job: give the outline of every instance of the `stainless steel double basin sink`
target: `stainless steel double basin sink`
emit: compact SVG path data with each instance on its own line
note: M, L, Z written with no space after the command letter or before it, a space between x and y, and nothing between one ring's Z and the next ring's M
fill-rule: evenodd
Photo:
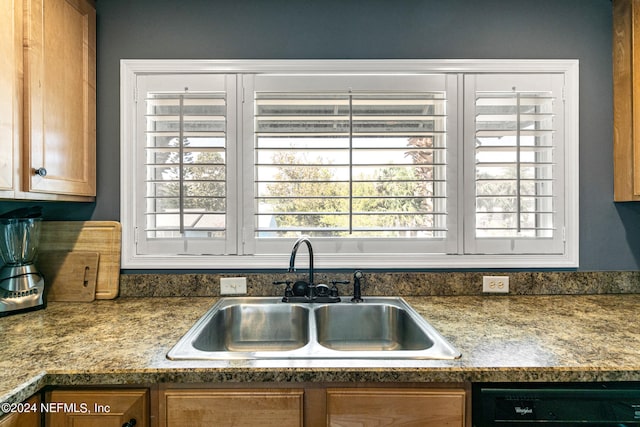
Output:
M229 297L221 299L205 313L168 353L167 357L172 360L296 359L454 359L460 357L460 353L402 298L370 297L361 303L342 302L338 303L284 303L278 298Z

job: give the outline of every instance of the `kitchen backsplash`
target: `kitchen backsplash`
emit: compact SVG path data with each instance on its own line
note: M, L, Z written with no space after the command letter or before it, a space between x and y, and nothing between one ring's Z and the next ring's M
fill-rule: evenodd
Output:
M626 271L620 272L414 272L366 272L362 290L363 296L417 296L478 295L482 294L482 276L509 276L510 295L640 293L640 272ZM220 277L247 277L247 296L279 296L284 294L284 285L272 285L274 281L306 279L306 274L269 273L206 274L170 274L121 274L120 279L120 297L209 296L220 296ZM329 273L315 272L315 282L330 284L332 280L353 280L352 272ZM339 285L340 295L349 295L352 290L352 285Z

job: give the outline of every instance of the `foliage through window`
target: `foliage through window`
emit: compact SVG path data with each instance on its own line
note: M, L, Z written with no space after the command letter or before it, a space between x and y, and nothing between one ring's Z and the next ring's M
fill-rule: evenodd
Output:
M223 94L180 94L151 92L146 95L147 117L146 135L147 139L147 189L146 230L149 238L167 238L178 237L182 234L200 235L204 237L224 237L225 225L225 162L224 158L225 142L225 106Z
M256 116L255 153L257 236L296 237L300 232L313 237L443 237L446 193L445 171L446 129L445 100L443 92L373 93L257 93L255 100Z

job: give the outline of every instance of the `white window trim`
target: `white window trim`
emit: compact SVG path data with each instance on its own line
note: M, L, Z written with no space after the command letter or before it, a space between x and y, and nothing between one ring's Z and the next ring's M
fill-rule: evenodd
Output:
M284 73L303 72L307 74L351 72L365 73L530 73L539 72L564 74L566 79L564 97L567 103L565 111L565 199L566 225L564 229L566 249L562 255L457 255L435 254L387 254L355 255L315 253L315 263L318 268L383 268L387 269L428 268L576 268L579 262L578 242L579 236L579 166L578 149L579 127L578 114L579 96L579 64L577 60L121 60L121 220L123 227L122 267L129 269L184 269L188 268L225 269L286 268L289 253L280 254L232 256L161 256L139 255L135 253L135 237L134 207L130 193L135 184L133 157L128 155L128 142L134 140L135 128L135 105L130 101L136 97L136 75L159 73ZM238 147L237 159L242 159L242 149ZM462 132L462 120L458 121L458 133ZM454 159L461 168L463 158ZM243 184L240 179L236 187L241 190Z

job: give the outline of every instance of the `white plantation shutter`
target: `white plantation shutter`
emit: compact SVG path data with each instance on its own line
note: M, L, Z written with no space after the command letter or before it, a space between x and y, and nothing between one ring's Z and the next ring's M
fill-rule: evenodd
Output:
M357 77L360 87L354 89L356 79L318 77L310 78L312 89L298 90L295 81L259 76L254 93L254 129L253 236L258 247L268 248L274 240L283 239L289 244L291 238L304 234L325 243L333 239L341 246L350 240L366 246L368 251L388 251L395 244L430 246L444 253L452 239L449 235L447 192L447 155L448 125L446 80L445 76Z
M552 74L533 75L465 76L467 123L467 170L472 171L467 182L467 218L475 231L466 235L466 251L470 253L559 253L563 251L564 213L563 203L564 181L564 125L563 76Z
M228 186L228 141L229 137L228 116L235 92L234 82L224 76L146 76L139 79L138 89L139 135L142 141L139 159L139 172L141 179L139 213L138 249L140 253L156 252L206 254L231 252L235 248L229 248L229 235L234 236L235 230L228 234L230 217ZM232 87L231 97L226 89L229 83Z

